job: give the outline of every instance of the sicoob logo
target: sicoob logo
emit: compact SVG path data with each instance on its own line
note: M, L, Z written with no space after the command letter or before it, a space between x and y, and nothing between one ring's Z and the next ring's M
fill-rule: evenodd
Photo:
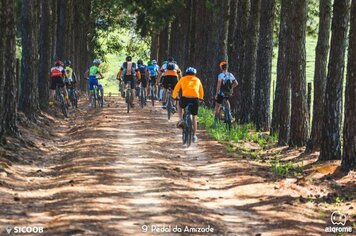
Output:
M346 215L343 214L339 212L336 211L331 214L331 220L332 224L337 225L345 226L346 222L347 218L346 220Z

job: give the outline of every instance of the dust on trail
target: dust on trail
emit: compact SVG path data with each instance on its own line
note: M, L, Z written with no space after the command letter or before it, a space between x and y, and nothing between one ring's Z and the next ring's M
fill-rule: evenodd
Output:
M177 120L167 121L166 114L159 106L153 108L149 105L143 109L136 107L128 115L123 100L118 98L109 98L108 107L88 111L84 105L68 123L59 124L53 131L57 136L57 140L43 143L42 156L36 157L32 165L11 165L0 183L0 225L44 226L44 235L155 235L152 230L155 225L169 227L178 226L184 232L186 226L200 228L213 227L213 235L321 235L325 226L325 220L320 220L313 208L304 208L291 204L299 196L297 191L288 190L288 182L285 188L275 188L275 183L267 178L265 167L229 156L221 145L209 139L203 131L198 132L199 142L186 149L181 143L181 132L175 126ZM195 233L195 235L206 235L209 233ZM148 232L142 231L145 226Z

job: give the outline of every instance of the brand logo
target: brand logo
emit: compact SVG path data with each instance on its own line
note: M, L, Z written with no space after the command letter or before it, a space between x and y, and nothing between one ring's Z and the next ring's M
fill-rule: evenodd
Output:
M351 226L346 226L347 220L347 215L341 213L337 211L333 211L330 217L330 218L332 225L333 226L328 226L325 228L325 232L334 233L352 233L353 229Z
M14 227L10 225L6 225L8 226L5 226L5 229L8 234L10 234L13 228Z
M346 215L345 215L341 213L336 211L331 214L331 220L332 224L337 225L345 226L346 222Z

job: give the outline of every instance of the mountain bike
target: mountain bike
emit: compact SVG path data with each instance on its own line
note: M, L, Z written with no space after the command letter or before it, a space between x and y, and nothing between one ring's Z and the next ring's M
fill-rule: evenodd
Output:
M188 148L191 144L194 132L193 124L192 122L191 111L190 111L192 104L190 103L185 107L183 117L184 122L184 126L182 132L182 137L183 145L186 144Z
M232 123L232 118L231 113L230 104L228 100L228 97L224 97L222 107L224 114L224 121L226 126L226 130L229 132L231 131Z
M103 103L104 99L103 89L101 88L97 85L93 85L92 98L92 99L91 103L93 108L96 108L96 102L98 102L99 107L103 107Z
M127 82L127 87L125 93L125 100L127 104L127 113L129 113L132 102L132 93L131 82L129 82L128 84Z
M172 96L172 91L170 87L167 92L167 99L166 106L168 118L169 121L171 117L171 113L174 113L173 108L174 102Z
M144 89L146 88L143 88L142 83L141 84L139 87L139 97L141 108L144 108L146 101L144 100L146 100L144 95L145 95Z
M72 107L75 111L76 108L78 108L78 99L79 97L78 92L75 87L76 86L73 86L68 89L68 93L70 101L71 101Z
M152 105L153 106L154 106L154 102L156 97L156 85L152 83L150 83L150 94Z
M62 112L65 117L68 118L69 116L69 111L67 102L65 101L63 89L65 88L63 87L62 87L57 84L56 87L56 94L55 99L59 105Z

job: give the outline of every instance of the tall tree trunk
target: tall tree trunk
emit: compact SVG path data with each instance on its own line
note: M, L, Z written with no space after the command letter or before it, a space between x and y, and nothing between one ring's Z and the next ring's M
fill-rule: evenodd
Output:
M320 141L322 129L323 115L323 109L325 94L326 81L327 67L327 63L329 48L331 22L332 2L331 0L320 0L319 13L319 27L318 40L316 48L315 70L314 73L314 91L313 114L311 136L307 146L307 152L320 148Z
M151 38L150 57L150 59L154 59L156 60L158 59L159 43L159 34L155 32L153 32Z
M237 61L238 54L235 41L236 37L237 26L238 10L238 1L232 0L230 4L230 17L229 21L228 38L228 60L232 62L233 61ZM230 70L234 72L236 72L231 63L230 64Z
M290 136L289 145L293 147L296 146L304 146L308 136L308 115L306 93L306 59L305 42L306 32L307 10L307 0L295 0L293 5L293 24L290 26L292 39L294 45L290 48L291 52L290 58L291 92L291 115Z
M244 82L241 87L241 118L240 123L248 123L252 121L254 96L255 90L256 69L257 55L257 47L259 31L260 16L261 0L251 0L251 7L247 33L246 52L243 68L244 68L244 72L243 79L244 77Z
M356 94L356 1L353 0L351 7L351 14L350 29L349 42L348 63L347 76L345 98L345 115L343 143L343 148L342 169L347 170L356 169L356 104L355 100Z
M270 103L270 92L272 60L273 46L273 34L274 16L275 0L263 0L261 3L261 9L260 28L257 58L256 84L255 89L255 114L254 116L257 130L267 131L269 129Z
M281 143L288 143L289 133L289 118L290 120L289 108L285 109L281 107L281 102L284 104L282 105L290 104L290 94L289 92L290 88L289 83L284 83L285 87L282 88L283 80L287 80L286 71L286 64L287 59L285 55L286 55L287 33L287 21L289 6L289 1L285 0L282 0L281 3L279 31L278 48L277 71L276 87L275 92L273 106L271 126L270 130L271 134L279 133L279 137L282 136ZM288 117L283 118L285 122L282 129L280 129L280 116L282 110L287 111L282 114ZM288 101L281 101L287 99Z
M344 74L345 54L347 34L349 18L349 12L350 0L344 0L342 1L335 1L333 7L332 31L331 40L330 55L329 60L324 109L324 117L321 141L321 149L319 159L320 161L340 159L341 155L341 148L340 133L341 119L342 91Z
M22 87L20 102L20 108L29 119L35 121L36 117L39 112L38 85L38 28L39 23L37 18L39 9L39 0L24 0L22 4L21 18L22 20L22 84L21 89Z
M0 37L0 62L3 69L0 75L0 112L1 116L0 121L0 138L4 135L16 135L18 132L16 124L17 114L17 99L16 94L17 94L16 71L16 2L12 0L0 0L0 8L4 10L0 14L0 26L2 30L2 33ZM2 8L1 6L7 6Z
M65 25L65 9L66 11L65 5L65 1L67 0L57 0L57 31L56 36L57 34L56 41L56 57L62 59L60 60L64 60L65 50L65 43L66 33L64 33Z
M39 99L40 105L39 103L41 109L45 111L48 107L49 91L49 73L51 62L51 36L50 32L51 20L50 1L41 1L42 6L41 13L40 35L39 44L40 60L38 76Z
M161 31L159 37L159 63L162 64L164 60L165 61L166 61L168 56L169 44L168 39L169 41L169 27L167 26L162 30Z
M244 69L243 65L244 65L246 37L247 33L248 22L250 11L250 0L238 0L238 6L237 13L238 11L237 27L235 35L235 47L234 45L235 53L234 51L235 58L230 58L229 65L229 69L233 74L239 78L240 87L243 86L244 80ZM236 114L236 120L239 121L241 112L241 89L237 89L233 95L230 100L231 106L232 114Z

